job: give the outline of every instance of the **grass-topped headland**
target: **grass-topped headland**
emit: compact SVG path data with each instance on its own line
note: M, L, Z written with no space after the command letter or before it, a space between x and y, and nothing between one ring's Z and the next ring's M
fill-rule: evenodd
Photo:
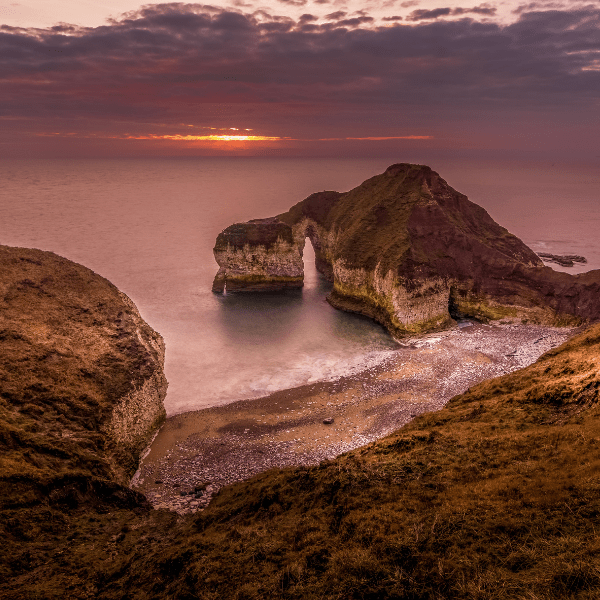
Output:
M299 258L307 236L314 247L316 268L335 284L329 300L334 307L370 316L397 336L436 330L452 325L452 310L459 310L462 316L485 320L510 316L531 322L545 324L587 322L600 318L597 298L600 293L600 271L592 271L580 277L558 272L544 266L540 258L519 239L493 220L485 210L454 189L428 166L398 163L347 192L317 192L274 218L232 225L219 235L214 254L221 268L212 290L223 291L223 282L228 276L236 280L235 291L258 291L261 282L243 282L244 274L261 277L264 289L284 289L285 285L274 276L286 273L295 276L301 286L302 264L289 259L289 246L279 250L271 243L276 226L283 244L293 240ZM223 244L233 230L237 247L244 247L244 257L232 260L223 252ZM422 293L435 288L437 293Z

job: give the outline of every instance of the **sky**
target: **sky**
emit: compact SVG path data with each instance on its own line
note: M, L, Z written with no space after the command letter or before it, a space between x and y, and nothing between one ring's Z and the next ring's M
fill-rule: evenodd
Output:
M116 1L28 0L17 2L0 1L0 157L253 155L260 156L392 156L400 152L515 153L549 158L599 161L600 153L600 2L563 1L521 3L517 1L448 3L441 0L267 0L224 0L211 4Z

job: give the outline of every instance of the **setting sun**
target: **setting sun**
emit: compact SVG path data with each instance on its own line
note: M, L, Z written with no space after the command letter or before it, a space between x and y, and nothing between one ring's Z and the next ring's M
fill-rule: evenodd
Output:
M153 135L149 136L136 136L130 139L152 139L178 141L279 141L287 138L266 136L246 135L161 135L163 136Z

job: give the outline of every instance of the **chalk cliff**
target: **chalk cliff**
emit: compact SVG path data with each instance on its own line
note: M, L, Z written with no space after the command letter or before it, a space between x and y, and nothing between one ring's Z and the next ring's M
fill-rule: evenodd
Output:
M279 288L278 278L284 273L298 285L302 282L302 253L307 236L315 248L316 268L335 284L328 300L334 307L370 316L398 335L437 330L451 325L454 317L468 316L486 320L507 317L536 323L573 324L600 317L595 299L600 291L600 270L575 277L545 268L539 257L520 240L495 222L485 210L451 187L435 172L425 165L396 164L347 193L317 192L275 218L233 225L217 237L215 256L220 267L213 290L222 292L221 282L227 280L227 290L241 291ZM279 272L270 265L280 265Z
M76 477L83 481L111 481L126 485L137 465L139 455L165 416L163 401L168 386L163 372L164 346L162 338L144 322L132 301L106 280L88 269L49 252L0 246L0 382L0 481L4 500L13 495L40 498L64 488L64 478Z
M262 291L303 286L303 272L302 249L294 238L290 227L276 218L251 220L247 223L232 225L219 234L214 250L215 257L220 267L213 283L213 292L223 292L226 286L228 291Z

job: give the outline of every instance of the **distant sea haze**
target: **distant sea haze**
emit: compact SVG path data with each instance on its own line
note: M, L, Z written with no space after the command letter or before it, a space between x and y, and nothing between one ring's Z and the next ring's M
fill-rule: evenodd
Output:
M165 338L167 349L166 374L170 384L165 406L170 414L221 404L323 379L331 379L379 361L397 346L382 328L365 318L336 311L324 301L331 286L316 273L309 242L305 253L306 277L303 291L260 295L213 295L210 288L217 267L211 251L218 232L233 223L279 214L313 192L329 189L345 192L395 162L429 163L452 186L486 209L494 219L538 252L584 255L588 265L555 269L575 273L600 268L600 170L595 166L474 160L430 160L400 156L387 159L265 159L256 158L101 160L5 160L0 163L0 219L2 244L49 250L83 264L109 279L135 302L144 318Z

